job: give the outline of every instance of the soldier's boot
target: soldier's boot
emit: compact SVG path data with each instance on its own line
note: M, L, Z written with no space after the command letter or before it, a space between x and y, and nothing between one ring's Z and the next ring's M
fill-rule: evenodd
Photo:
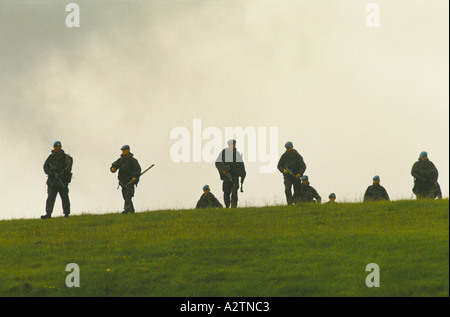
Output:
M51 213L46 213L46 214L41 216L41 219L50 219L51 217Z

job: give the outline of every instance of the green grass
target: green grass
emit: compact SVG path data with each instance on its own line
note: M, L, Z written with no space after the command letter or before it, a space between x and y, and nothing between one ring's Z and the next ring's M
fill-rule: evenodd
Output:
M250 208L202 210L156 211L127 215L117 214L73 216L67 219L59 217L44 221L39 219L0 221L0 296L136 296L197 297L201 296L236 297L365 296L449 296L449 200L431 201L401 201L378 203L354 203ZM367 263L377 263L380 268L380 288L368 288L365 283L368 274L365 270ZM70 272L64 271L68 263L77 263L80 269L80 287L67 288L65 281Z

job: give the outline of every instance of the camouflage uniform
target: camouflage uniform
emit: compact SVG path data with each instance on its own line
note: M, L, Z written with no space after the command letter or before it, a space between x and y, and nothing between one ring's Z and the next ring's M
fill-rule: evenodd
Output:
M436 187L435 185L433 193L434 197L433 198L443 199L442 198L442 194L440 186L438 182L436 182Z
M218 201L218 200L212 193L206 194L204 192L197 203L196 208L223 208L222 204Z
M125 157L122 153L119 159L112 163L110 170L114 168L119 171L118 176L119 184L122 188L122 194L124 201L124 209L123 213L134 213L135 211L134 206L132 201L132 197L134 197L135 187L138 184L141 171L141 168L137 160L132 153L127 154ZM132 184L128 185L128 183L132 181L132 177L138 179Z
M70 204L68 184L71 182L72 175L71 171L73 162L71 157L63 152L65 151L61 149L57 152L54 149L46 160L43 166L44 171L48 176L47 183L47 188L48 196L46 202L46 217L51 217L57 195L60 195L62 202L63 212L67 217L70 213ZM56 176L56 173L62 182L63 184L60 183Z
M287 151L281 156L277 166L278 170L283 174L284 180L285 192L286 200L288 205L295 203L295 198L300 195L301 185L301 181L294 176L287 173L284 173L284 169L290 169L294 175L300 174L302 177L306 169L306 165L302 157L294 148L291 153ZM292 194L292 186L294 190L294 194Z
M387 192L384 187L378 184L373 184L367 188L365 193L364 196L364 202L369 201L378 201L385 200L389 201L390 200L388 195Z
M419 158L419 160L413 164L411 174L414 178L414 184L413 193L419 198L430 198L434 199L437 195L439 197L440 187L437 182L438 176L438 170L432 162L427 159L425 161Z
M300 187L300 191L296 194L295 201L298 203L310 202L314 202L321 203L321 198L320 196L315 189L311 186L309 182L305 184L301 183Z
M236 208L238 201L239 177L241 177L241 182L243 182L246 176L246 172L244 163L241 154L235 149L225 148L219 155L216 160L215 165L218 171L219 171L220 177L223 182L222 189L224 193L224 202L226 207ZM226 176L228 175L231 176L231 180ZM223 174L223 171L226 171L227 175Z

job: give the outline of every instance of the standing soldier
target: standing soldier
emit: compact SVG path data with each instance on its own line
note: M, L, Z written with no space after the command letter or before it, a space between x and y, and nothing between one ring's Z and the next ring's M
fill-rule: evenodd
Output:
M53 149L43 165L44 172L48 175L47 184L47 189L48 195L46 203L46 214L40 217L43 219L47 219L51 218L57 194L61 196L63 210L65 217L69 217L70 211L70 205L68 184L71 182L72 175L71 171L73 162L72 157L68 155L62 149L61 141L56 141L53 145Z
M310 187L309 179L307 175L303 175L301 179L301 185L300 190L297 195L298 195L296 201L301 203L304 202L316 202L320 204L321 202L321 198L320 196L315 189L311 186Z
M303 175L306 169L306 165L302 157L293 147L293 143L289 141L285 143L286 151L281 156L277 166L278 170L283 174L284 179L285 193L288 206L296 202L293 197L299 196L300 186L300 179ZM292 194L292 186L294 190L294 194Z
M138 162L130 151L130 147L128 145L124 145L121 149L122 153L119 159L112 163L110 170L114 174L118 169L119 171L118 176L119 184L122 188L122 194L124 201L124 210L121 214L125 214L129 213L133 214L135 211L132 200L132 197L134 197L135 187L138 183L141 172L141 168Z
M215 196L211 193L209 185L206 185L202 187L204 192L200 198L197 203L196 208L223 208L222 204L221 204Z
M411 174L414 178L414 185L413 192L418 199L423 198L429 198L434 199L437 195L439 198L440 189L440 187L437 182L438 178L438 171L434 164L428 159L427 152L424 151L420 153L419 160L415 162L412 167Z
M364 196L364 202L369 201L378 201L385 200L389 201L390 200L388 194L386 190L383 186L380 185L380 177L377 175L373 177L373 184L367 188L365 193Z
M236 208L238 201L239 177L241 177L241 187L246 176L246 171L242 156L236 149L236 140L230 140L227 142L228 148L223 149L216 159L215 165L220 175L220 177L223 182L222 188L224 193L224 201L226 208Z

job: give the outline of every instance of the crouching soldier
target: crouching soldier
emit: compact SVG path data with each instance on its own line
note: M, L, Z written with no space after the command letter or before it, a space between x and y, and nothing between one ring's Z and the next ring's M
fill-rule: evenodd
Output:
M211 193L209 185L204 185L203 190L204 192L200 198L197 203L196 208L223 208L222 204L221 204L215 196Z
M304 202L316 202L320 204L321 202L321 198L320 196L315 189L311 186L310 185L308 176L305 175L301 177L301 183L300 192L297 198L296 197L297 202L301 203Z
M442 197L440 187L437 181L438 179L438 171L434 164L428 159L427 152L421 152L418 160L413 165L411 172L411 174L414 178L414 185L413 192L418 199L424 198L428 198L433 199L436 197Z
M335 193L330 193L328 197L329 199L328 203L327 201L326 204L330 203L331 204L336 203L336 197Z
M373 184L366 189L366 191L364 195L364 202L371 201L378 201L385 200L389 201L390 200L386 190L383 186L380 185L380 177L377 175L373 177Z
M132 197L134 197L135 187L138 183L141 172L141 168L137 160L134 156L130 151L130 147L128 145L124 145L121 149L122 153L119 159L112 163L110 170L114 174L118 169L119 171L118 176L119 184L122 188L122 194L124 201L124 209L123 214L134 213L135 211L134 206L132 201Z

